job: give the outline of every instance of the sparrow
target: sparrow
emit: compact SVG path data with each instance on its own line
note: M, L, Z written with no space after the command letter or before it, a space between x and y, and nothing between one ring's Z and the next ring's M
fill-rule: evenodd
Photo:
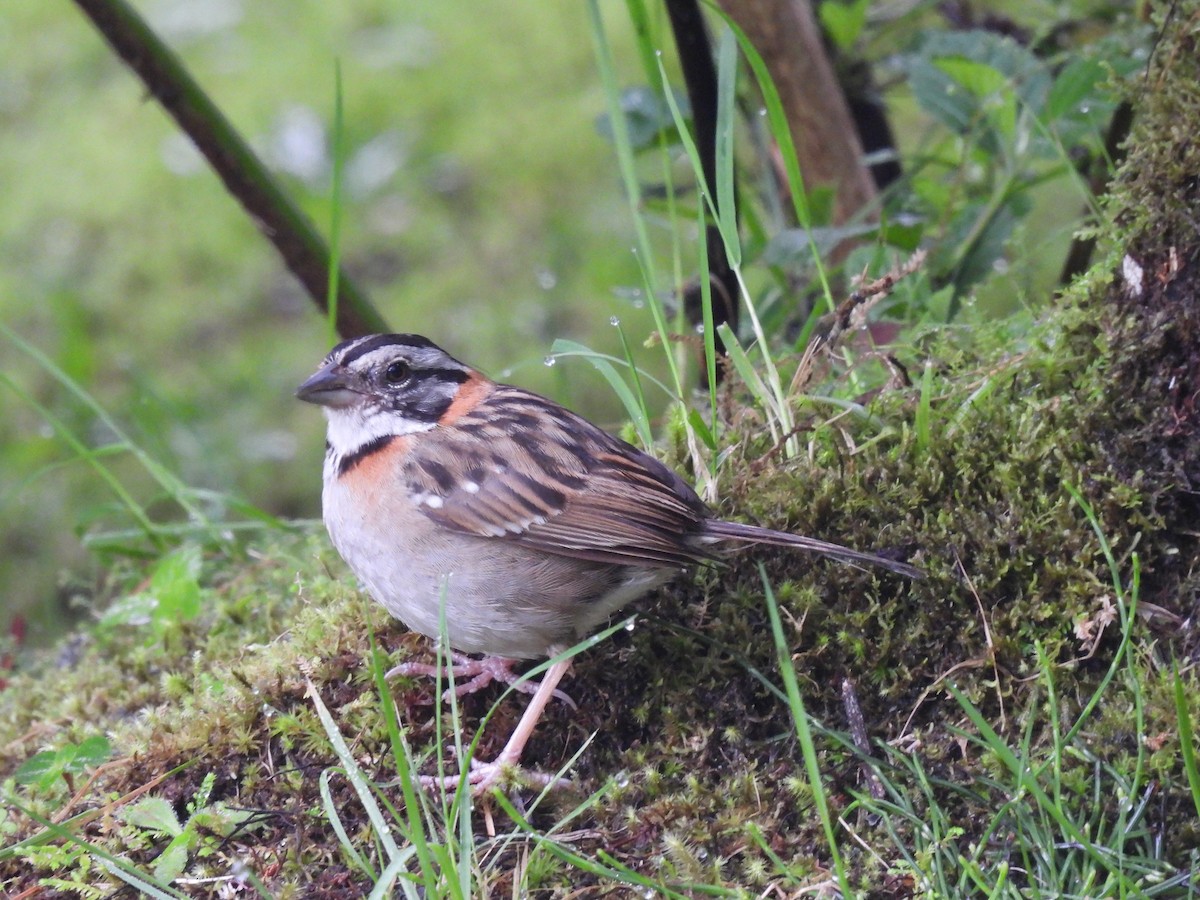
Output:
M852 564L869 564L914 579L923 574L912 565L801 535L720 519L681 477L658 460L549 399L519 387L494 382L423 337L411 334L375 334L340 342L296 392L298 398L321 406L328 421L322 497L324 522L334 546L374 599L412 630L436 639L444 630L455 656L454 677L472 676L456 693L477 689L497 678L534 694L507 744L492 762L473 761L466 779L474 795L488 790L517 762L536 724L570 666L570 658L556 659L536 686L511 671L515 660L557 657L627 604L660 586L688 566L715 562L736 545L757 543L797 548ZM410 663L394 668L388 676L434 673L436 667Z

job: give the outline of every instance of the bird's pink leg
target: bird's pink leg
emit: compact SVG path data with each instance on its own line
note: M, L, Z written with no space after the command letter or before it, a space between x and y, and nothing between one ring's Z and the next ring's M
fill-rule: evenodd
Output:
M540 683L528 679L522 680L523 676L514 672L512 668L517 660L496 656L486 656L478 660L457 652L451 652L453 664L447 668L434 664L412 662L399 664L386 673L386 678L423 676L436 677L440 671L452 679L469 678L466 682L447 689L443 694L443 699L448 702L452 693L459 697L479 691L494 681L509 685L522 692L536 696ZM563 691L555 690L552 696L566 703L573 709L577 709L575 702Z
M501 777L506 768L516 766L527 743L551 698L560 693L555 689L572 665L569 658L553 664L544 675L531 700L504 748L493 761L483 763L473 760L465 781L470 785L472 796L478 796L489 790ZM462 776L448 776L444 778L426 776L421 779L425 787L441 787L454 790L460 782ZM557 781L551 776L538 773L525 773L527 778L546 785Z

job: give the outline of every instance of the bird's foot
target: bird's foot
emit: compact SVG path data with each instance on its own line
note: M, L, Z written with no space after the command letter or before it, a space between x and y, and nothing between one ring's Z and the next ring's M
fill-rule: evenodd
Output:
M461 774L445 776L421 776L420 783L425 789L434 790L455 791L465 784L473 798L482 796L498 785L513 782L540 788L560 788L569 787L571 783L568 779L540 772L520 768L515 760L505 759L503 753L492 762L482 762L472 758L469 771L465 777Z
M516 768L527 742L548 703L559 692L555 689L572 665L570 658L556 660L548 669L503 749L492 762L482 763L472 759L469 771L456 777L426 778L421 781L427 787L440 787L444 790L457 790L461 782L469 785L472 796L480 796L501 781L507 771L519 772L525 781L540 783L545 787L568 783L563 779L520 770Z
M479 691L494 681L509 685L526 694L535 695L541 682L525 678L511 669L517 660L496 656L488 656L478 659L456 652L451 652L452 665L445 667L435 664L410 662L397 665L386 674L386 678L423 676L434 677L443 672L452 679L468 678L466 682L454 685L443 693L443 700L448 701L452 695L460 697ZM568 694L558 689L553 692L554 697L576 710L578 706Z

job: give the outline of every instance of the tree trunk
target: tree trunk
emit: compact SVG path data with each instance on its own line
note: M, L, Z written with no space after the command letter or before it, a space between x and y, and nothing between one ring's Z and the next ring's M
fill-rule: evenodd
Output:
M875 199L876 189L863 160L863 153L848 106L822 42L820 31L808 0L721 0L724 9L746 34L763 59L771 75L785 111L807 189L830 186L836 190L833 225L844 224Z

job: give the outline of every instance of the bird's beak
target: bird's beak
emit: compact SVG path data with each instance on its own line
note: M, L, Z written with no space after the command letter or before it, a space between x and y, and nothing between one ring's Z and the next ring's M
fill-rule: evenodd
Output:
M331 363L324 366L300 385L296 391L296 396L301 400L331 408L344 408L355 404L361 400L361 392L354 387L356 379L347 371L339 365Z

